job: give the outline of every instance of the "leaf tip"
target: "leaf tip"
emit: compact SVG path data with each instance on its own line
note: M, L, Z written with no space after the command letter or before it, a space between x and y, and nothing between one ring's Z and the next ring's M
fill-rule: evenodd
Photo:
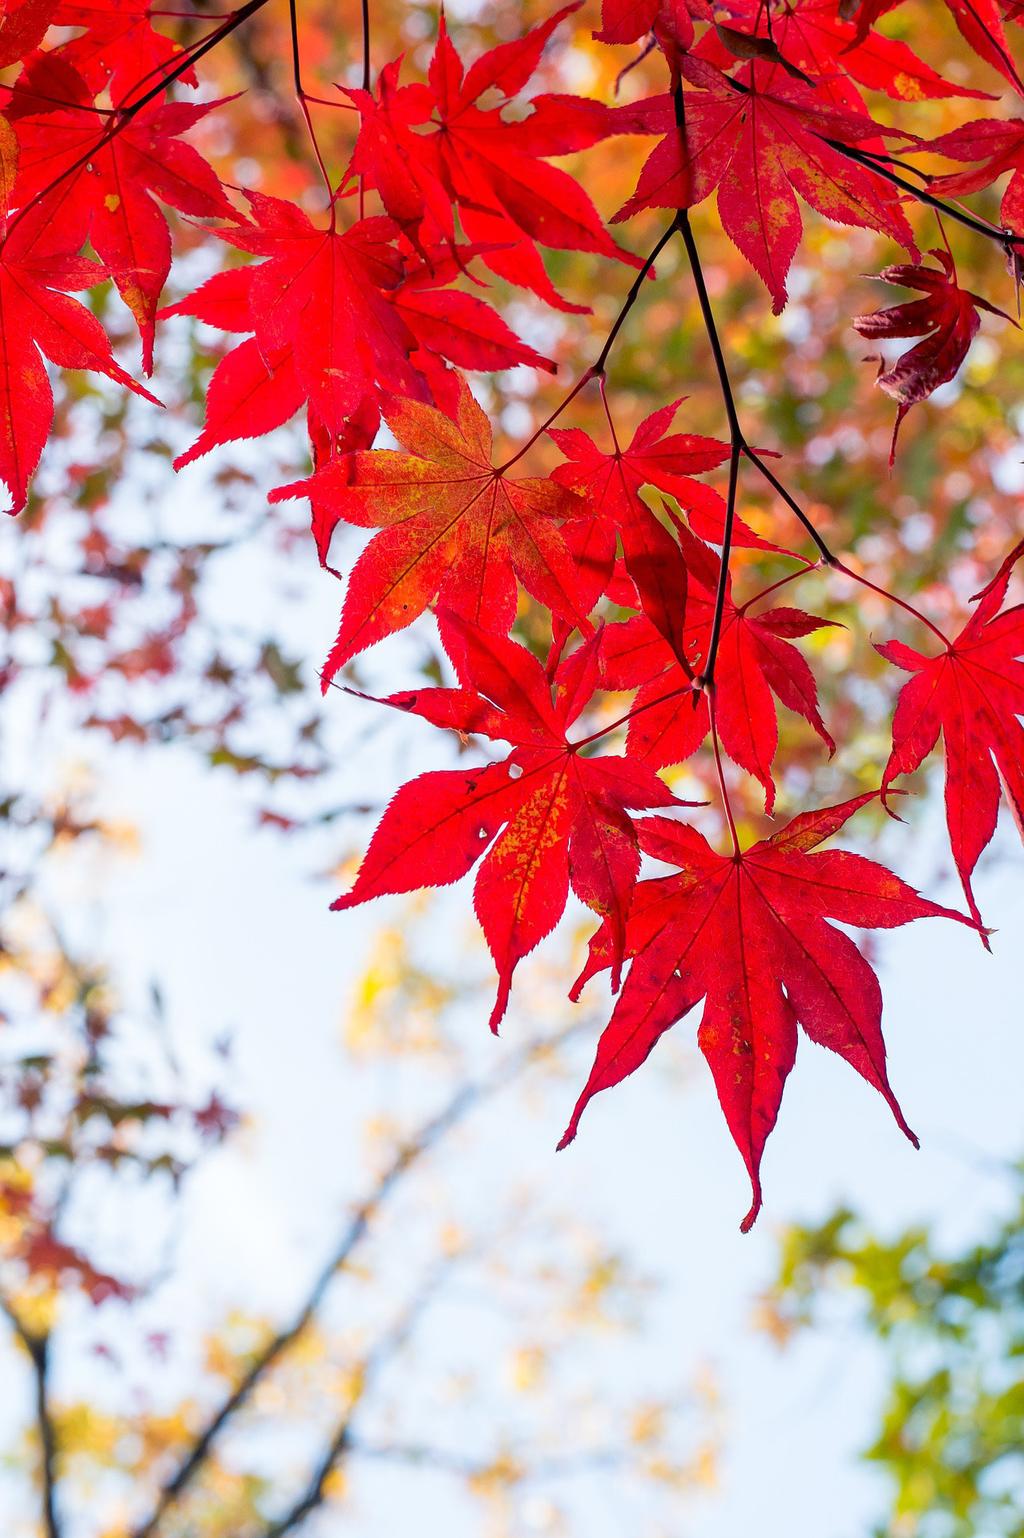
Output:
M762 1206L762 1198L759 1185L755 1185L754 1190L754 1197L750 1208L739 1225L741 1233L746 1234L750 1232L758 1216Z
M489 1019L489 1026L492 1034L498 1037L500 1024L505 1014L509 1000L511 984L511 976L504 973L499 974L499 984L497 997Z

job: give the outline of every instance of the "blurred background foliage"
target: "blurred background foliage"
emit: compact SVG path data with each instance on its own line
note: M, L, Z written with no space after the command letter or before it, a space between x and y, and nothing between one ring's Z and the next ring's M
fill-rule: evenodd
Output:
M887 1514L875 1529L875 1538L1014 1538L1024 1524L1024 1163L985 1171L1000 1182L1004 1217L975 1241L958 1247L917 1226L889 1236L873 1234L855 1212L841 1207L818 1226L789 1228L784 1235L776 1284L763 1301L761 1324L784 1343L801 1330L854 1330L871 1341L881 1358L886 1387L877 1436L864 1455L884 1472L890 1496Z

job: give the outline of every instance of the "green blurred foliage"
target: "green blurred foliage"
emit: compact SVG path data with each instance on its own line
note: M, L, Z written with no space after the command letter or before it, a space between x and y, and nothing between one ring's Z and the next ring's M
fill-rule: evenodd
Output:
M800 1330L823 1329L836 1304L854 1309L859 1327L882 1348L887 1384L876 1433L864 1456L885 1472L892 1496L885 1515L873 1530L877 1538L1018 1538L1024 1530L1024 1160L1006 1171L1007 1213L982 1240L951 1249L925 1227L912 1227L887 1239L870 1232L854 1212L842 1207L819 1226L790 1228L784 1235L777 1278L765 1304L764 1321L781 1340Z

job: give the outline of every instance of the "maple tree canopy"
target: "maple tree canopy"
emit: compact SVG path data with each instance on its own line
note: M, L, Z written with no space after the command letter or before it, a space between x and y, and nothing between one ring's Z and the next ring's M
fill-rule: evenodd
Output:
M0 0L0 472L14 515L24 512L55 413L50 366L91 371L160 406L115 352L88 293L109 280L139 335L139 372L152 375L162 325L186 316L227 337L206 389L204 428L176 468L305 416L311 457L270 500L308 499L318 562L345 585L338 632L322 670L323 688L357 681L353 663L409 626L437 626L450 678L380 700L471 746L472 765L421 773L395 790L339 911L379 896L454 883L476 868L472 902L499 975L492 1027L506 1014L516 967L555 927L573 893L590 913L590 955L577 986L607 971L615 1003L562 1145L574 1138L586 1102L636 1070L664 1031L690 1017L753 1189L747 1228L761 1205L760 1162L802 1032L845 1059L882 1097L912 1139L887 1075L878 978L843 926L886 930L926 916L968 925L990 944L971 881L1004 799L1024 819L1024 606L1009 602L1024 539L996 556L953 638L928 614L846 562L790 487L778 447L748 440L690 210L741 253L766 312L785 309L809 225L821 218L876 240L879 279L916 296L853 319L855 335L879 345L877 386L897 403L891 455L906 414L957 377L982 324L1013 326L1024 242L1024 88L1013 51L1024 8L996 0L946 0L940 9L985 78L984 90L942 73L925 57L929 38L900 35L901 0L608 0L584 22L577 0L487 50L437 10L428 56L377 59L365 10L361 68L314 96L303 87L298 9L290 4L295 92L309 135L310 189L297 199L230 180L210 125L243 104L203 89L202 64L272 0L193 18L114 0ZM784 823L755 837L734 804L752 788L770 818L780 792L780 708L824 763L838 748L811 663L830 618L791 603L788 589L810 574L870 589L908 630L877 649L906 674L879 778L822 808L812 787ZM682 259L709 346L721 434L692 430L684 381L643 420L627 422L613 389L615 343L670 246ZM968 913L934 903L862 854L821 846L870 804L890 810L942 737L950 850ZM488 413L487 374L516 369L537 382L557 369L557 332L607 290L625 295L600 347L531 435ZM574 27L622 53L621 93L604 98L542 89L546 52ZM1009 292L986 297L961 284L949 230L1003 254ZM162 304L181 240L198 227L223 261L190 295ZM602 212L582 179L624 143L639 169L626 200ZM916 107L951 100L965 121L931 141L916 130ZM588 254L596 286L577 293L557 277L565 253ZM740 516L740 487L748 478L773 498L770 525ZM740 557L750 552L781 565L778 580L756 589ZM1006 175L997 224L966 201ZM326 114L349 135L337 164L315 126ZM365 538L346 570L329 563L350 528ZM657 70L658 90L629 97L635 65ZM604 416L573 420L585 399Z

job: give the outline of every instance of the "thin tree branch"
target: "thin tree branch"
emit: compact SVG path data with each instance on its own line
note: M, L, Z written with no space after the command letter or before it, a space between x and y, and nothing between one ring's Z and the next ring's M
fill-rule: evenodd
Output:
M177 1503L208 1462L213 1446L230 1421L243 1408L267 1373L308 1327L335 1277L344 1269L367 1234L371 1224L410 1169L420 1162L470 1111L508 1086L537 1058L580 1032L582 1024L573 1024L552 1040L534 1039L490 1077L467 1084L454 1094L442 1111L424 1123L416 1134L402 1143L367 1197L359 1204L345 1226L334 1249L290 1323L273 1335L251 1362L242 1377L210 1417L177 1468L158 1493L151 1513L133 1531L133 1538L154 1538L165 1514Z
M49 1336L40 1336L28 1345L34 1370L35 1390L35 1413L40 1442L40 1463L44 1530L48 1538L60 1538L61 1528L57 1513L56 1433L49 1401L50 1342Z
M369 92L371 87L371 57L369 0L361 0L362 44L362 88L364 92Z
M709 717L715 765L724 809L732 844L734 858L738 860L741 854L741 849L724 771L717 721L717 698L713 681L708 691Z
M834 558L811 522L783 485L748 444L741 425L730 375L706 284L699 252L690 222L688 208L679 208L675 222L687 254L705 330L712 353L730 433L730 460L728 492L720 571L709 643L699 682L712 688L722 628L738 488L739 461L744 456L754 464L795 514L816 545L823 560L832 563ZM686 153L685 95L681 81L677 79L673 91L676 125L680 138L682 155Z
M141 97L122 110L124 114L133 116L154 100L175 80L242 25L266 4L269 0L247 0L246 4L230 14L214 31L188 51L187 58L178 61L175 66Z
M693 276L704 325L712 351L733 445L739 447L739 452L755 466L797 518L817 548L822 560L828 564L834 564L835 558L809 518L776 475L770 469L757 451L748 444L740 423L733 389L704 276L700 256L689 220L688 209L678 212L676 225L683 239Z
M306 1518L325 1501L330 1477L350 1450L353 1425L368 1389L387 1363L403 1348L436 1292L441 1279L451 1264L450 1260L435 1268L409 1306L390 1329L367 1352L360 1365L360 1391L355 1401L343 1414L306 1488L286 1513L270 1522L261 1530L260 1538L284 1538L297 1529Z
M954 204L939 198L901 176L868 152L825 135L814 135L845 158L872 172L913 198L975 233L998 243L1011 256L1024 238L985 222Z
M503 474L523 457L532 446L562 414L570 403L591 380L602 377L611 349L659 255L675 233L677 226L674 219L663 233L640 267L593 364L588 367L555 409L511 458L500 467L499 473Z
M330 209L331 229L335 228L336 210L333 185L319 143L308 104L309 99L302 83L299 29L298 23L297 0L289 0L289 14L294 90L307 130L314 157L326 189Z
M371 1443L354 1436L349 1438L348 1451L351 1456L412 1467L426 1467L470 1479L484 1476L494 1469L494 1460L469 1457L425 1443ZM524 1452L515 1460L522 1471L517 1478L517 1483L535 1483L582 1476L597 1470L624 1466L628 1461L628 1455L620 1446L584 1451L562 1457L543 1457L534 1459Z
M743 454L756 468L798 520L814 543L824 564L834 566L838 560L819 533L814 525L784 484L774 473L757 452L745 443L742 449Z
M16 1338L30 1360L33 1375L34 1411L40 1450L40 1482L42 1527L46 1538L63 1538L57 1507L57 1438L50 1402L50 1338L48 1334L36 1334L26 1327L9 1301L0 1295L0 1309L9 1321Z
M714 674L721 633L727 587L737 495L740 457L745 445L730 378L705 281L699 254L686 208L679 208L675 222L686 251L708 340L711 347L730 433L730 452L728 490L719 573L710 637L700 676L694 683L710 692L714 690ZM676 128L679 137L681 154L684 158L687 152L685 102L681 78L677 77L672 90ZM710 703L713 714L713 693ZM721 788L725 797L724 780Z
M668 243L673 233L673 225L670 225L664 232L637 272L623 304L608 334L597 358L588 371L590 377L599 377L603 374L607 360L618 334L637 299L645 282L662 250Z
M946 653L952 650L949 639L941 629L914 605L845 565L842 561L836 560L833 564L835 570L849 578L861 586L899 607L926 627L941 643Z
M715 668L721 635L729 573L729 557L731 552L736 508L741 445L734 441L731 447L726 507L723 531L722 553L711 628L707 652L701 673L695 681L695 685L703 689L713 689Z

